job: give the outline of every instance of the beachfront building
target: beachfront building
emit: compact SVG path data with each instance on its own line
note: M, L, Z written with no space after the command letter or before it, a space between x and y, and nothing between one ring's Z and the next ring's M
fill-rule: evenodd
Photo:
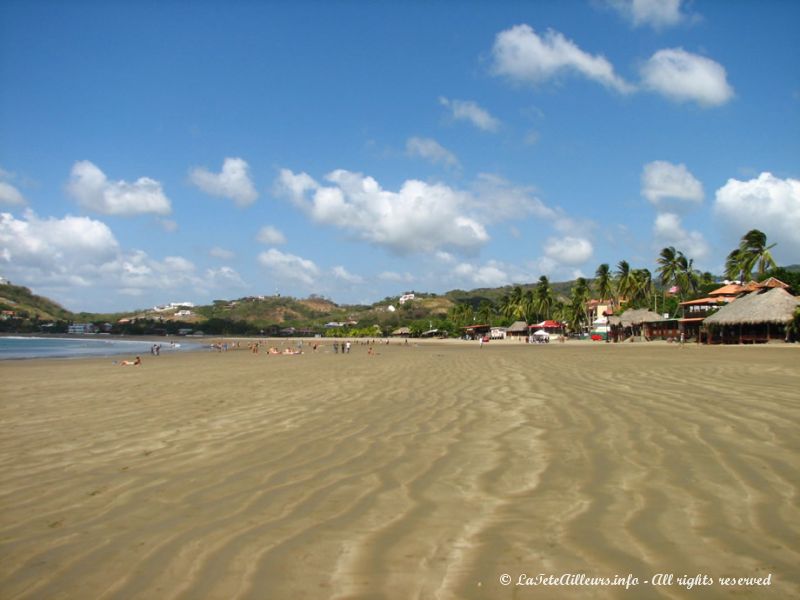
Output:
M529 341L533 341L534 338L540 338L545 340L549 340L551 335L552 336L564 335L564 324L553 320L546 320L539 323L530 325L528 326L529 334Z
M491 326L488 324L477 324L469 326L463 328L465 333L464 334L465 339L470 339L475 340L486 337L489 337Z
M773 284L773 287L764 286L742 296L726 305L703 321L704 336L707 343L763 343L773 340L789 341L789 326L794 319L800 300L778 285Z
M68 328L67 333L72 334L92 334L97 332L97 329L95 325L91 323L75 323L69 325Z
M666 319L661 315L647 309L628 309L618 316L608 317L611 338L615 341L622 341L634 337L639 337L645 339L661 338L671 332L671 337L679 336L677 319Z
M507 329L509 328L498 326L493 326L490 330L490 338L493 340L497 340L506 339L507 335Z
M526 340L529 334L528 326L526 322L521 320L517 320L508 327L506 329L505 339Z

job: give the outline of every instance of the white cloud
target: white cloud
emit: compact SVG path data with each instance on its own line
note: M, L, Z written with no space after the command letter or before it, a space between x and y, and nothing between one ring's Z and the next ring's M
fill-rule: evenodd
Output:
M316 221L351 232L356 237L387 248L400 254L419 253L431 253L444 247L472 253L490 239L484 227L469 211L475 200L470 194L456 190L442 184L430 184L416 180L406 180L398 192L383 190L374 178L343 170L336 170L325 177L332 186L321 186L305 174L296 175L284 168L276 182L276 192L289 198Z
M593 247L590 241L586 239L571 236L567 236L563 238L549 238L544 247L545 255L552 260L562 265L579 265L587 261L593 255Z
M7 213L0 214L0 267L5 275L16 282L36 288L38 293L63 295L73 288L84 288L81 310L113 310L114 296L121 295L142 297L146 294L170 292L191 293L217 287L224 289L237 281L237 276L231 268L212 269L201 275L191 261L179 256L168 256L160 260L151 257L141 250L123 250L108 226L102 222L86 217L40 218L29 210L19 219Z
M655 29L660 29L679 24L688 18L681 10L682 0L608 0L608 4L637 27L647 24Z
M688 231L684 229L680 218L677 214L668 212L658 213L653 227L654 241L654 248L658 249L667 246L673 246L684 253L687 257L698 260L704 260L709 255L709 247L702 234L697 231Z
M320 273L319 269L312 261L290 254L281 252L275 249L270 249L259 254L258 260L273 276L282 281L294 281L309 286L314 285Z
M0 204L12 205L13 206L25 205L26 201L22 194L12 185L6 182L0 181Z
M404 273L400 273L389 271L384 271L378 275L378 279L385 281L389 281L401 283L410 283L414 281L414 276L408 272Z
M454 154L439 144L436 140L428 138L412 137L407 140L406 147L406 153L410 156L423 158L434 164L441 164L450 167L459 167L459 162Z
M273 226L268 225L261 228L257 236L257 241L269 245L278 245L286 243L286 238L282 232Z
M213 287L220 288L224 288L232 286L243 288L247 286L246 282L242 278L239 273L230 267L224 266L216 269L206 269L206 279Z
M493 61L492 70L493 74L506 77L515 82L531 84L539 84L565 73L577 73L621 93L629 93L634 91L634 87L616 74L612 65L604 56L587 54L559 32L549 29L543 36L539 36L529 25L521 24L498 33L492 50Z
M730 178L726 184L717 190L714 208L715 212L723 221L736 230L737 237L754 228L762 231L767 235L769 243L776 242L778 245L774 251L795 262L800 250L800 190L800 180L791 178L781 179L767 172L762 172L758 178L742 181Z
M364 282L364 280L361 276L350 273L342 266L335 266L332 270L334 277L339 280L346 282L350 284L360 284Z
M215 258L226 260L232 260L235 256L235 252L219 247L215 246L209 250L209 255Z
M727 75L724 67L711 59L688 52L680 48L658 50L642 67L641 72L644 87L667 97L675 102L695 102L704 107L723 105L733 97L734 91L727 81Z
M14 274L14 279L29 282L55 282L82 285L89 283L85 275L93 266L114 259L119 251L118 243L110 229L104 223L85 217L72 217L41 219L28 209L23 218L18 219L8 213L0 213L0 253L6 263L3 270Z
M258 194L249 176L249 167L247 162L240 158L225 158L223 164L222 171L218 174L210 172L204 168L198 167L190 170L189 178L190 182L209 195L231 199L239 206L243 207L251 204L257 199Z
M702 203L704 196L704 191L701 182L694 177L684 164L673 164L666 161L654 161L644 165L641 177L641 194L656 207L672 200L685 201L697 204Z
M82 207L95 212L108 215L131 216L151 213L161 215L171 214L171 203L164 194L160 183L147 177L142 177L131 183L124 181L109 181L104 173L95 165L89 161L79 161L74 164L67 187L68 193L75 198Z
M496 132L500 126L500 121L473 101L469 101L440 97L438 102L450 110L452 117L457 120L464 120L471 123L475 126L482 130L490 132Z
M504 178L492 174L480 173L473 186L472 205L474 211L482 221L490 223L500 222L508 220L517 220L530 216L546 221L555 221L562 215L558 210L548 207L535 195L536 191L533 187L516 186Z
M453 273L460 279L469 282L469 284L481 287L496 287L508 284L511 280L503 265L496 261L488 261L486 264L477 266L467 263L460 263L454 268Z
M434 254L435 258L439 261L447 264L455 262L456 258L450 253L441 250Z

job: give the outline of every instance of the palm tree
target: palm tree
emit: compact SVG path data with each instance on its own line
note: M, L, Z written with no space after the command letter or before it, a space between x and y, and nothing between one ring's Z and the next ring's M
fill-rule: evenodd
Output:
M480 304L476 316L478 321L483 324L490 324L492 316L494 312L494 305L487 299L483 299Z
M574 330L578 330L589 321L586 305L590 295L589 287L586 279L582 277L578 277L571 290L571 294L569 306L569 317L570 325Z
M676 285L678 274L680 269L679 264L679 257L683 256L682 252L676 250L673 246L662 248L657 261L659 266L656 271L662 286L667 287L671 285Z
M511 301L510 294L506 293L500 299L498 305L498 311L502 314L504 318L509 319L513 318L515 307Z
M623 260L617 264L616 279L616 287L620 302L621 303L624 299L629 302L635 294L636 286L636 280L628 262Z
M539 278L539 281L535 289L535 303L537 312L545 319L549 319L554 299L548 278L544 275Z
M536 303L534 294L532 290L528 289L523 295L521 300L519 313L522 319L527 323L533 322L536 318Z
M462 327L471 323L474 317L473 309L471 305L467 303L458 303L450 309L450 319L454 322L457 327Z
M613 301L614 291L613 286L613 282L609 264L605 263L599 265L596 271L594 284L596 293L598 294L600 300L608 300Z
M732 280L744 280L744 272L742 254L738 248L731 251L726 258L725 269L725 278Z
M777 266L769 251L777 244L767 245L767 239L766 234L756 229L747 232L741 239L739 249L739 255L745 276L748 281L752 278L752 270L757 267L757 271L759 278L763 277L764 273L769 269Z
M640 306L649 306L653 295L655 291L651 273L647 268L636 269L632 272L635 285L632 296L631 303Z

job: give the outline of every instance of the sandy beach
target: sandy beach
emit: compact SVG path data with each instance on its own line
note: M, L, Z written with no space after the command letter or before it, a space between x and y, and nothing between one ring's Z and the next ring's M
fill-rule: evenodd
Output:
M184 599L417 598L423 599L518 598L799 598L800 589L800 347L681 347L671 344L486 344L460 342L378 346L374 357L356 343L349 355L334 354L328 342L320 351L299 356L252 355L247 349L144 357L141 367L115 367L110 359L3 361L0 371L0 597L48 599ZM630 585L612 585L588 579L618 577ZM720 577L752 579L730 585L719 582Z

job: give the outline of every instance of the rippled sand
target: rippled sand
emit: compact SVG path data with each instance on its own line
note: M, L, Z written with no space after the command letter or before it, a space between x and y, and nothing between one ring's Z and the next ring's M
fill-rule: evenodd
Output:
M800 588L800 347L708 347L637 344L612 345L571 343L530 346L493 342L484 347L461 343L380 346L373 358L359 345L346 357L326 351L294 357L237 352L147 357L142 367L115 367L109 359L0 363L0 598L89 599L512 598L798 598ZM567 573L594 577L635 576L640 584L631 589L603 586L519 587L519 577ZM771 578L769 587L711 586L702 589L644 584L660 574Z

